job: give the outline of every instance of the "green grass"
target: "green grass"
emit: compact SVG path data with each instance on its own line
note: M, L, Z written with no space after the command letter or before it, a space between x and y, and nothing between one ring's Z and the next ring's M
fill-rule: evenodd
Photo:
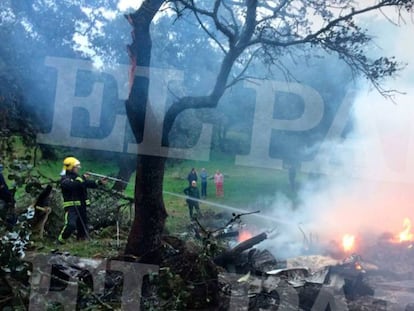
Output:
M217 203L241 209L252 210L265 210L267 207L264 202L264 198L269 197L273 197L277 193L282 193L293 200L296 198L290 191L287 180L287 171L273 170L259 168L240 166L234 165L234 157L217 153L211 155L211 160L207 162L197 161L183 161L173 164L168 163L164 178L164 190L170 192L183 196L183 189L188 186L187 175L193 166L199 173L202 167L206 169L211 178L218 168L225 176L224 187L225 196L221 198L216 198L215 193L215 187L213 179L208 179L208 196L206 200L213 203ZM166 227L169 232L173 234L180 233L185 231L189 222L188 209L184 198L164 194L164 202L169 216L166 222ZM102 161L82 160L82 171L91 171L105 175L115 175L117 168L113 162L109 161ZM42 162L39 169L43 174L56 180L62 168L60 161L55 162ZM133 175L126 190L126 195L133 197L135 175ZM220 208L201 203L201 210L211 210L220 211Z
M234 157L216 153L211 155L211 160L207 162L191 161L184 161L170 167L166 172L164 179L164 190L182 195L183 190L188 184L186 177L193 166L199 173L204 167L211 177L218 168L224 175L224 197L220 198L216 198L215 193L215 186L212 179L208 179L207 194L207 200L211 202L246 210L260 210L265 211L268 207L265 198L273 198L277 193L281 193L293 201L296 200L296 196L289 189L287 172L286 171L240 166L234 165ZM164 199L165 203L170 216L167 220L167 228L172 232L179 232L184 230L189 221L188 212L184 198L178 198L165 194ZM212 207L205 204L201 204L201 209L212 209L220 212L219 207ZM299 181L304 176L298 176Z
M33 245L29 247L29 251L33 251L45 253L49 253L52 251L69 252L73 256L88 258L102 258L113 257L117 256L120 250L124 247L124 242L118 250L116 240L106 238L104 239L92 238L88 241L77 241L76 239L72 238L69 239L66 244L62 245L58 245L54 240L50 240L46 239L40 240L36 238L33 239Z
M288 184L288 179L286 171L248 167L235 165L235 158L221 153L212 153L209 162L193 161L176 161L167 163L164 179L164 190L183 196L183 190L188 184L186 177L193 166L199 173L204 166L211 178L218 168L225 176L224 187L225 194L223 198L216 198L213 179L208 180L208 192L207 201L246 210L260 210L265 211L268 207L265 199L274 197L277 193L281 193L295 201L295 195L290 192ZM189 222L188 209L184 198L164 194L164 201L169 216L166 222L166 228L170 234L179 234L186 231ZM116 250L114 246L114 238L103 238L93 237L92 241L87 243L74 241L58 248L80 256L94 257L99 254L113 255ZM116 163L110 160L98 161L91 159L81 159L82 167L82 172L90 171L105 175L115 175L117 171ZM62 168L62 160L56 161L39 161L37 168L44 176L57 181ZM57 247L53 241L36 241L36 247L48 251ZM126 195L133 197L135 175L133 176L126 190ZM202 211L210 210L221 211L222 208L201 204ZM299 181L304 176L298 176ZM121 242L125 244L125 239Z

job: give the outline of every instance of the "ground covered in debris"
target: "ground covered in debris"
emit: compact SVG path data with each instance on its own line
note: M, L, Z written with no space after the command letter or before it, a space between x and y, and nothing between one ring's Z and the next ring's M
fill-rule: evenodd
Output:
M364 256L353 254L341 259L326 255L309 255L283 260L279 259L266 249L261 248L261 242L267 238L266 231L241 242L237 240L240 224L238 215L207 213L203 220L192 222L186 234L179 236L164 235L162 246L162 261L156 270L148 272L143 279L141 295L141 310L413 310L414 294L414 283L412 279L414 268L413 249L410 245L394 244L381 241L366 249ZM0 275L0 304L3 310L13 310L6 306L28 306L30 300L31 305L48 306L53 310L61 310L58 304L48 304L45 300L41 290L55 294L55 299L59 300L59 292L63 297L68 294L66 290L74 279L78 284L75 302L79 310L119 310L129 301L124 298L127 269L122 273L110 268L112 263L137 263L131 258L123 258L120 252L109 256L102 256L98 253L93 259L83 259L67 252L56 250L43 254L48 260L46 265L36 265L31 256L38 257L41 252L27 253L24 259L17 257L18 245L23 246L28 228L22 219L18 234L2 240L2 248L9 247L8 258L1 258L3 263L9 259L9 273ZM104 276L101 288L96 284L102 272ZM132 295L130 303L136 303L136 296Z
M25 310L30 305L38 305L39 309L62 310L62 305L44 302L45 294L50 293L55 300L71 304L79 310L120 310L128 303L136 305L140 298L142 310L393 310L413 310L414 294L414 274L413 247L411 243L392 243L386 234L357 254L338 252L337 248L322 252L304 247L304 256L280 259L277 249L267 250L263 241L270 240L273 232L257 225L250 231L248 219L258 212L253 206L247 214L235 214L202 207L203 217L191 223L187 216L187 208L184 202L167 197L165 202L169 207L169 222L162 240L161 261L156 270L147 271L142 284L135 284L129 296L124 296L128 277L136 272L133 267L140 266L138 258L123 258L122 253L127 238L133 211L131 199L126 195L118 195L110 191L91 193L91 199L94 205L90 212L90 227L91 239L85 243L70 239L69 245L57 246L54 240L63 224L60 193L54 186L51 190L48 205L52 209L44 226L44 240L37 225L45 214L45 210L34 217L26 207L33 204L33 200L44 188L39 180L41 176L36 176L25 163L15 162L23 177L26 169L30 178L21 182L26 194L19 197L19 222L12 228L1 226L0 279L0 310ZM179 194L184 174L180 172L166 177L168 189ZM233 197L245 201L250 194L247 190L241 197L237 188L237 196ZM67 289L77 285L74 296L68 295ZM44 265L35 265L36 259L44 258ZM235 181L233 186L240 186L244 181L241 177L239 184ZM233 188L228 187L230 196ZM13 176L19 182L20 176ZM55 182L49 178L48 184Z

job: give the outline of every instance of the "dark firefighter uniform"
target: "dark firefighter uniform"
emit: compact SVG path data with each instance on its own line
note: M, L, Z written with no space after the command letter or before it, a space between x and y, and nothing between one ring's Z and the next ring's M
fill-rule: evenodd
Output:
M64 160L65 172L61 179L60 183L63 197L63 206L65 211L64 226L58 238L59 243L64 243L76 229L78 239L84 239L87 235L87 209L90 204L87 193L87 188L97 188L99 184L99 181L95 182L78 175L78 168L80 168L80 162L76 159L71 157Z

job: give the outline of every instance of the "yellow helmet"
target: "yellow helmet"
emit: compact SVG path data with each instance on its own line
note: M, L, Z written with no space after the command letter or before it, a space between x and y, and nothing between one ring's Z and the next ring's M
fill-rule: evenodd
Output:
M67 171L71 171L74 167L80 167L80 161L77 159L73 157L68 157L64 159L63 164L63 170Z

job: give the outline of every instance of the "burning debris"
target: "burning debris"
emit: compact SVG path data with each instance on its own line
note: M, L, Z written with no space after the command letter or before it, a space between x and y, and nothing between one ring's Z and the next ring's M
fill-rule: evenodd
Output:
M354 250L355 246L355 235L345 234L342 239L342 243L343 249L345 252L351 252Z
M295 257L284 260L279 260L268 252L265 266L258 264L255 255L266 254L267 250L258 250L254 248L263 240L260 235L247 236L247 239L239 239L237 246L222 253L218 258L223 259L215 262L225 268L227 272L220 274L220 282L224 289L223 297L227 302L227 306L238 308L248 304L248 310L264 310L277 307L284 310L324 310L328 307L332 310L378 310L378 308L398 308L402 310L406 307L412 306L414 299L414 283L411 279L414 274L413 249L413 235L411 231L411 223L407 217L403 224L403 229L400 233L390 234L386 240L380 238L376 244L368 246L361 236L346 233L339 242L335 243L334 248L325 250L333 256L316 255ZM240 297L234 300L233 296ZM247 228L242 229L247 232ZM238 252L233 250L243 250Z
M414 241L414 236L412 232L411 234L411 222L409 218L405 218L403 222L403 231L400 232L398 236L399 242L403 243L404 242L410 242Z
M220 275L220 281L223 285L227 298L231 297L230 302L232 307L242 307L243 303L249 305L249 310L264 310L277 307L282 310L309 310L314 309L319 310L323 310L330 306L331 310L346 310L347 303L366 296L372 296L374 292L373 288L364 281L364 271L358 268L357 261L361 259L358 257L352 257L346 262L340 264L326 266L314 272L305 267L285 268L270 270L259 276L250 272L243 276L225 273ZM233 300L233 296L240 297Z
M161 303L177 307L176 302L181 301L182 307L193 308L210 307L219 303L219 310L269 310L277 308L283 310L376 310L380 307L389 308L410 306L414 301L414 283L411 279L414 273L413 248L406 247L409 241L398 241L394 239L379 240L377 244L358 249L363 252L363 256L352 252L360 238L354 236L338 241L337 245L342 247L343 258L335 258L325 255L314 255L295 257L284 260L278 259L268 250L260 248L262 242L269 239L269 232L256 233L243 223L238 215L232 215L231 219L238 221L225 221L225 215L221 215L221 228L211 229L208 219L204 219L202 224L197 221L193 224L197 234L185 241L169 236L163 238L163 262L149 277L145 282L141 298L144 303L152 303L159 308ZM67 254L56 252L48 257L48 265L52 264L51 277L44 271L39 274L50 278L50 285L46 284L51 293L58 293L74 280L87 289L81 293L82 301L78 300L77 304L91 303L105 307L113 303L119 303L126 276L115 268L113 272L108 265L110 260L89 260L72 258ZM32 296L34 303L44 303L40 294ZM248 232L251 236L244 239L240 239L240 232ZM96 292L97 286L93 279L102 281L100 290ZM35 270L32 277L36 279L40 271ZM219 243L221 247L213 248L214 243ZM231 232L238 232L232 235L223 235ZM408 234L411 229L403 228ZM107 276L101 278L105 270ZM398 233L392 237L400 237ZM214 220L216 215L210 215Z

